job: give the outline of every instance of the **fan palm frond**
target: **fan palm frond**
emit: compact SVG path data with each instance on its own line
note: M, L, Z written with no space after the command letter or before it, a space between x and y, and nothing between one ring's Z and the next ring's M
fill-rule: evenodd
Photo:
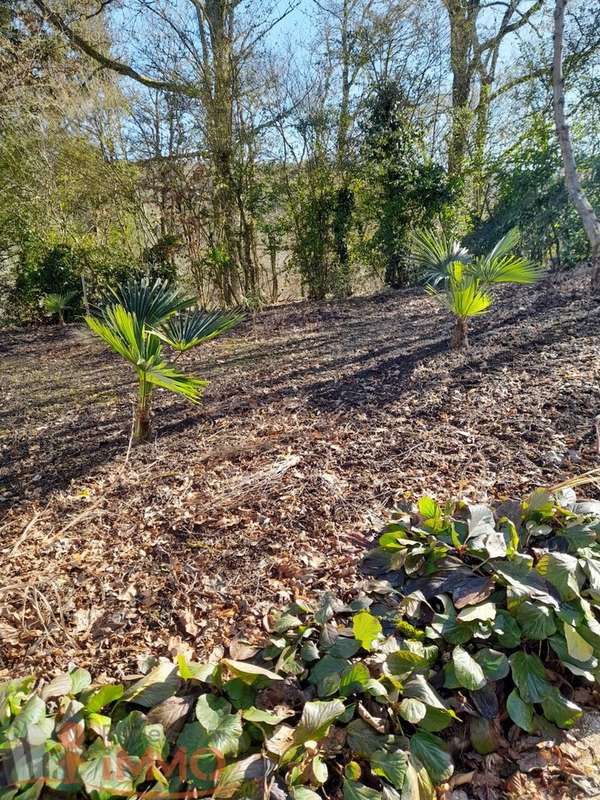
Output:
M184 373L165 362L161 361L148 368L145 372L145 380L150 383L161 388L171 391L184 396L194 403L198 403L202 396L203 391L207 387L209 382L190 374Z
M172 317L152 331L159 337L177 351L184 352L202 343L210 340L233 328L243 320L245 315L240 311L225 312L217 310L212 312L200 311L194 311Z
M500 239L485 258L490 261L500 258L512 252L519 243L521 238L519 227L513 227Z
M457 316L463 318L476 316L486 312L492 304L493 300L489 293L482 289L477 281L465 281L458 284L452 285L449 289L447 297L447 302L449 310Z
M411 259L417 268L421 280L426 284L434 287L446 282L449 276L449 268L452 263L459 261L466 263L472 260L468 250L457 241L453 240L445 234L422 230L414 233L412 237L411 250Z
M459 261L453 261L448 268L448 282L444 291L439 291L431 286L427 286L427 291L449 310L458 317L465 318L479 315L488 310L493 301L491 295L485 290L477 279L470 276L468 266Z
M77 292L70 291L72 292L56 293L50 293L44 296L42 300L42 305L45 311L49 314L60 314L71 306L68 305L75 296Z
M116 303L135 315L141 325L156 326L172 315L191 306L196 302L195 298L184 295L179 289L170 287L167 281L157 280L151 284L146 277L138 281L132 281L111 291ZM108 297L107 308L111 306L111 301Z
M489 256L477 259L470 265L470 274L475 278L486 284L512 283L526 285L536 283L544 274L544 268L531 262L527 258L511 254L505 254L493 258Z
M148 361L147 344L143 328L135 314L131 313L123 306L119 304L105 308L102 318L91 315L85 317L86 322L93 332L99 336L115 351L138 368Z

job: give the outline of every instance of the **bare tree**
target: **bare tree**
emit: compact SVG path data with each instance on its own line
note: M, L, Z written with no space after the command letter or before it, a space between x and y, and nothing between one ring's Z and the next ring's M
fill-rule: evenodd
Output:
M244 111L246 78L256 54L272 27L290 11L291 5L278 12L267 4L240 0L191 0L178 4L132 0L133 17L144 16L155 23L157 30L152 46L146 40L136 58L144 67L135 65L136 59L130 48L127 61L111 56L104 43L97 44L85 36L77 18L72 21L59 13L49 0L30 0L53 26L63 33L75 48L82 51L102 66L149 88L192 98L202 119L203 147L207 168L207 179L211 194L209 206L211 216L210 247L222 297L227 304L239 303L248 295L259 291L254 219L246 201L254 188L247 183L252 180L253 170L248 168L248 157L256 158L256 139L260 132L272 122L255 114L250 118ZM175 42L186 62L176 69L168 57L167 39Z
M565 93L563 71L563 40L567 0L556 0L554 15L554 41L552 77L554 118L563 162L565 182L569 196L580 217L590 244L592 269L592 290L596 292L600 291L600 222L583 189L577 170L570 132L565 111Z

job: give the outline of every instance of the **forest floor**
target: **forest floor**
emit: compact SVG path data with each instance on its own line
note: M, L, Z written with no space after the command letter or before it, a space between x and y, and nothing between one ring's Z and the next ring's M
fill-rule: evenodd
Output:
M600 411L600 306L589 296L586 273L577 273L528 289L506 289L489 315L474 321L470 353L448 352L449 319L421 290L396 292L332 303L297 303L265 310L233 333L186 356L188 366L212 381L201 406L162 392L156 395L155 442L128 451L134 374L81 325L3 332L0 341L0 678L33 670L46 676L73 662L114 679L137 671L140 656L192 649L197 657L240 636L257 637L264 613L296 596L310 598L325 588L343 594L353 587L356 563L391 509L425 493L492 501L521 496L537 485L552 484L599 466L594 418Z

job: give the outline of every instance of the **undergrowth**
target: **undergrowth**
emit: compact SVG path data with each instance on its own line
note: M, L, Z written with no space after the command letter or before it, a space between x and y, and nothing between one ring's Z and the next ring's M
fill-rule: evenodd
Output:
M448 782L455 771L452 740L467 741L478 754L488 755L521 732L551 737L573 725L583 711L572 699L578 685L599 683L600 633L600 502L578 502L571 488L551 493L539 489L523 502L496 510L459 503L443 505L423 497L413 514L398 514L363 561L363 590L349 605L326 593L316 607L298 601L266 622L270 635L261 647L235 642L229 658L203 663L158 659L142 678L127 687L121 684L94 685L88 671L79 668L38 686L33 676L0 685L0 800L35 800L40 794L88 796L98 800L119 796L201 796L317 800L321 795L352 800L426 800L434 796L434 786Z

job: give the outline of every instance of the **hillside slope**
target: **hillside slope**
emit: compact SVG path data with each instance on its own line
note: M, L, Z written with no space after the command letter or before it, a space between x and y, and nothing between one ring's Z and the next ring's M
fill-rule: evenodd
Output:
M130 371L82 328L74 326L4 334L1 345L0 478L1 507L0 672L52 671L72 661L100 672L136 671L136 657L151 650L156 656L181 646L202 650L252 632L269 607L328 588L342 592L352 587L356 559L389 509L423 493L493 499L516 496L541 483L553 483L598 466L595 419L600 410L600 308L587 292L587 275L579 273L530 289L505 289L495 309L473 325L472 350L466 354L447 351L449 320L421 291L400 292L328 304L296 304L268 310L230 336L188 356L188 365L212 380L202 407L162 393L156 397L156 443L127 452L130 424Z

